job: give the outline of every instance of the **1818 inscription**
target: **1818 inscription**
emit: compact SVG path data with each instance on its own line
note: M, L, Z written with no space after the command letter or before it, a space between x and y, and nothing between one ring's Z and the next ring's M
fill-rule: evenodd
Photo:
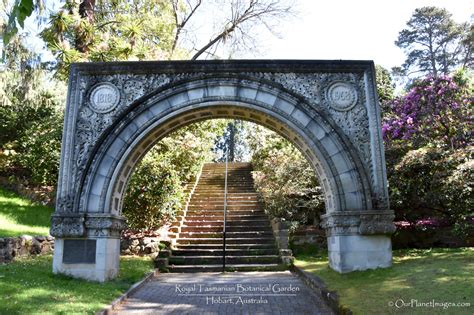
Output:
M120 93L116 86L108 82L104 82L99 84L94 87L90 95L90 105L92 109L96 112L101 113L106 113L112 111L116 107L120 100Z

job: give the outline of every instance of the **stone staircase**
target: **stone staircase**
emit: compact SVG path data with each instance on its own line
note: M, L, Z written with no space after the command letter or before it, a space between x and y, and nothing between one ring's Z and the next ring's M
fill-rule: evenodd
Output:
M177 235L169 259L169 272L213 272L222 270L223 248L223 223L225 163L208 163L203 166L202 172L196 185L190 189L190 198L184 210L178 213L178 221L172 229ZM228 163L228 172L227 214L226 235L226 271L281 270L287 267L280 261L279 253L269 220L258 201L251 173L251 165L247 163Z

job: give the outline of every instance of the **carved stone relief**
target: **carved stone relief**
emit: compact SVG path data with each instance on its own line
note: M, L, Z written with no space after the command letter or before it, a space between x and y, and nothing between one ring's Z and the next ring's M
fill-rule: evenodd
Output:
M306 101L315 108L324 112L330 116L342 130L352 143L357 150L367 171L370 175L373 183L377 180L373 175L371 168L372 161L370 151L370 138L368 117L366 108L365 83L362 74L348 73L319 73L313 74L277 73L267 73L263 76L269 80L279 83L286 88L295 92L305 97Z
M76 130L74 158L76 162L76 167L73 176L78 182L81 179L90 153L100 136L107 128L111 126L118 116L134 101L166 84L171 80L167 75L116 75L114 76L99 76L81 77L80 90L82 95L90 95L89 99L84 97L85 101L79 104L80 108L79 115L76 125ZM98 105L93 103L100 97L101 93L106 95L104 105ZM113 94L115 90L124 92L118 94L119 97L115 98ZM107 110L99 110L107 106ZM112 106L112 101L117 103Z
M392 211L341 211L323 215L321 225L325 229L328 236L339 235L369 235L392 234L396 229L393 223L394 215Z
M71 214L67 215L63 214L54 214L51 219L51 223L50 234L55 237L80 237L84 236L85 232L84 223L84 219L83 215L79 214Z
M85 227L87 228L87 232L88 236L95 237L95 238L100 237L119 237L121 231L127 227L127 226L124 220L116 217L108 216L93 216L89 215L85 222Z

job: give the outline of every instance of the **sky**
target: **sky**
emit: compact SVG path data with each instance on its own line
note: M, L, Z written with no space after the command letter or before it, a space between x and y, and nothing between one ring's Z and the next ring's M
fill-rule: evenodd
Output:
M452 13L455 21L460 22L466 22L471 20L471 16L474 12L474 0L330 0L294 0L300 13L298 17L287 22L280 28L281 39L267 34L262 41L264 52L256 56L249 54L242 56L248 58L289 59L337 59L372 60L388 69L403 64L405 56L403 51L394 44L399 32L405 27L415 9L425 6L433 6L445 8Z
M388 69L403 64L405 56L403 51L394 44L399 32L403 29L416 8L427 6L435 6L445 8L452 13L455 21L460 22L470 21L474 11L474 0L293 0L295 4L295 9L299 12L297 16L281 23L277 30L279 37L272 35L268 32L261 32L262 28L256 28L259 48L259 53L251 52L239 54L238 58L285 59L337 59L360 60L372 60ZM37 24L30 20L27 24L27 30L33 34L37 32ZM29 42L36 50L46 52L41 48L44 44L40 41L34 40ZM57 8L60 4L57 0L47 1L49 9ZM47 52L44 59L52 58Z

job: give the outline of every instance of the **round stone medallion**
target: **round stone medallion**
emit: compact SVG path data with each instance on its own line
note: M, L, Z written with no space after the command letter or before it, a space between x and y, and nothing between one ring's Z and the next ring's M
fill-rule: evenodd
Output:
M351 109L356 105L358 97L356 89L351 84L344 82L335 82L328 88L327 93L327 97L331 106L335 109L339 111L347 111Z
M116 86L108 82L104 82L97 85L93 87L92 91L90 94L90 105L91 109L98 113L106 113L112 111L118 104L120 100L120 92Z

